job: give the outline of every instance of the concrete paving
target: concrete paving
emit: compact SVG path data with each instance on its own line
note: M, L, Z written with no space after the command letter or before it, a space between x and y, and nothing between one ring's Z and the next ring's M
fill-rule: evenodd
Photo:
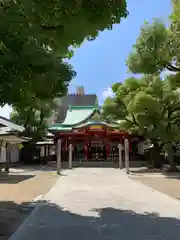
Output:
M29 217L14 235L9 239L12 240L65 240L133 240L180 240L180 201L171 198L163 194L145 186L138 182L129 178L126 174L118 169L98 168L75 168L77 169L63 171L62 175L56 184L44 198L46 203L38 205Z

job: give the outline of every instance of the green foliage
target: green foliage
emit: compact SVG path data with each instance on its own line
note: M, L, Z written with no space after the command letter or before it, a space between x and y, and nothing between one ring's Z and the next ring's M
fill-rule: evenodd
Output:
M45 1L27 0L10 1L4 0L0 8L1 18L1 22L5 22L4 30L7 26L6 23L11 25L13 30L21 30L19 34L23 33L27 33L26 37L32 36L37 40L40 45L46 45L55 50L58 55L62 56L67 54L70 46L77 47L86 39L92 40L102 31L105 29L111 29L113 24L120 23L121 19L128 14L125 0L118 1L118 0L113 1L109 0L100 1L88 0L90 1L82 0L60 0L62 1L56 0L52 1L44 0Z
M102 118L108 122L116 121L125 117L127 112L125 107L124 103L122 103L118 101L113 97L108 97L105 101L102 107Z
M33 140L41 139L46 130L46 119L52 111L53 107L53 99L58 98L66 94L69 83L75 75L75 73L70 65L64 60L73 56L73 49L80 45L85 39L92 40L104 29L111 29L113 25L120 22L122 18L127 16L126 1L111 0L97 1L92 0L88 1L84 0L56 0L52 1L32 0L5 0L0 2L0 12L1 16L0 27L0 106L7 104L12 105L14 110L10 118L17 123L25 126L25 134L33 138Z
M41 1L30 0L21 1L5 0L1 1L0 10L1 17L0 26L0 53L1 57L0 62L0 105L7 104L13 104L19 106L23 103L24 107L31 101L45 100L59 96L64 95L67 90L67 86L75 74L70 65L64 62L64 59L72 56L72 49L78 46L86 39L93 39L97 36L99 32L105 29L111 29L113 24L119 23L122 18L127 16L126 4L126 0L116 1L106 0L102 2L79 0L72 1L70 0Z
M132 78L125 80L123 84L120 84L118 88L116 88L115 97L110 99L112 100L106 99L103 107L105 115L109 118L116 120L121 119L120 124L120 129L131 133L141 135L153 140L154 141L158 141L162 143L175 142L180 140L180 136L179 132L180 128L180 93L177 88L173 85L174 90L172 92L171 83L171 79L162 80L159 76L155 75L146 75L140 79ZM122 104L125 110L121 111L121 108Z
M45 99L54 97L58 94L62 94L65 92L70 80L74 77L74 72L71 67L60 58L57 57L53 49L48 48L47 46L39 43L38 39L39 35L33 30L32 26L30 26L31 22L28 18L24 16L23 11L19 2L15 3L11 3L10 7L2 11L0 26L0 52L1 56L0 61L0 106L6 103L11 104L19 104L23 103L24 105L29 104L29 102L35 99Z
M40 39L42 43L50 46L53 48L57 49L60 54L67 54L69 46L79 46L85 39L93 40L99 33L105 29L112 29L112 24L119 23L122 18L127 16L126 1L124 0L119 1L117 0L113 1L109 0L100 1L88 0L90 1L82 0L66 0L58 1L60 0L50 1L46 0L42 1L38 1L32 0L30 1L26 0L24 5L24 14L30 18L34 28L40 33ZM24 3L22 0L21 3Z
M120 109L117 105L115 106L117 110L111 114L111 106L116 103L124 104L127 114L120 123L120 127L121 129L130 133L141 135L151 140L155 149L158 145L163 145L169 154L168 158L171 166L175 171L176 167L173 161L172 148L173 144L180 141L180 67L180 1L176 0L173 0L173 12L170 18L171 19L171 23L170 27L166 27L164 23L160 20L156 19L151 23L145 22L140 31L140 34L133 46L133 49L126 62L130 72L141 75L140 79L133 77L127 79L122 83L117 83L112 86L115 95L110 104L105 101L107 111L103 112L108 116L109 113L115 120L119 117ZM160 74L165 70L174 74L165 76L163 80L160 78Z
M171 33L172 31L173 39L173 45L172 47L174 51L173 52L177 62L178 66L180 65L180 40L179 42L180 36L180 2L176 0L172 0L173 7L173 11L170 17L171 22L170 29Z
M47 131L47 120L49 116L51 116L53 110L57 108L56 104L52 101L46 102L36 101L33 107L30 105L23 108L14 107L10 117L11 117L11 120L17 124L21 125L25 127L25 132L23 133L24 135L32 138L32 141L35 141L42 140L45 135Z
M151 74L156 72L160 72L165 69L172 71L176 71L175 66L172 65L172 61L174 56L173 42L172 34L160 20L156 20L151 24L146 22L141 29L140 34L134 46L133 45L133 50L129 57L127 61L127 65L130 71L134 73L144 73Z
M160 20L154 20L152 24L147 22L142 26L139 37L137 38L136 42L133 47L133 50L129 56L127 61L127 65L130 71L134 73L139 73L150 74L159 73L164 70L168 70L172 72L180 72L180 12L180 2L176 0L172 0L173 6L173 11L170 17L171 22L170 27L166 27L164 23Z

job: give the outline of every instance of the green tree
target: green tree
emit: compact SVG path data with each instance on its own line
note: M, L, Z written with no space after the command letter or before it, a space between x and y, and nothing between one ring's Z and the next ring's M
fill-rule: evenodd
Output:
M142 26L139 37L137 38L136 42L133 46L133 50L129 56L127 60L127 64L131 72L136 73L151 74L157 72L162 72L163 70L167 70L171 72L178 73L179 77L180 67L180 40L179 42L180 36L180 2L177 0L172 0L173 7L173 11L170 17L170 26L168 27L160 20L156 19L151 23L147 22Z
M98 2L81 0L72 1L68 0L60 1L56 0L52 2L46 1L34 1L36 0L25 1L3 0L0 5L1 22L0 23L0 52L1 56L0 63L0 105L7 104L14 104L19 106L21 103L28 102L32 99L46 100L52 92L54 98L57 94L61 95L65 92L70 80L74 77L74 73L71 68L71 66L66 63L64 59L72 55L71 49L81 44L86 39L92 40L97 36L99 32L105 29L111 29L113 24L119 23L122 18L127 16L126 1L116 1L106 0L102 2Z
M52 2L46 0L44 1L37 1L33 0L29 1L20 1L20 4L24 6L23 13L26 16L28 16L32 24L33 29L38 33L40 42L49 46L56 49L60 54L64 54L66 55L70 46L75 46L79 45L86 39L93 40L99 33L105 29L111 29L113 24L120 23L122 17L126 17L128 13L126 7L126 0L117 1L105 0L100 2L92 0L88 1L84 0L77 0L73 1L69 0L61 0L63 1L56 0Z
M143 78L148 78L147 74L154 74L156 80L150 81L151 85L142 90L144 91L140 93L138 88L138 92L135 96L134 102L131 107L133 111L135 110L137 116L137 109L132 107L137 106L135 103L142 107L144 104L144 110L139 113L137 119L141 119L145 120L145 129L142 121L141 124L142 131L151 135L150 138L158 142L162 142L169 153L169 159L172 169L175 169L175 165L173 162L172 152L173 148L173 144L180 140L179 137L179 111L180 107L179 100L180 74L180 17L180 2L177 0L172 0L173 7L173 11L170 17L170 26L168 27L160 20L156 19L151 23L146 22L141 29L140 34L135 43L132 51L127 60L127 66L132 73L146 74ZM157 76L164 71L169 71L169 75L163 81ZM150 105L154 106L154 110L152 112L149 108ZM157 112L153 113L157 107ZM152 116L148 113L153 112ZM137 125L137 130L140 130Z
M133 46L133 50L129 56L127 60L127 65L130 71L134 73L139 73L152 74L156 72L160 72L166 69L167 70L175 72L180 70L179 65L177 58L175 61L176 55L174 41L174 34L170 30L166 28L165 24L159 20L153 20L155 21L151 24L147 22L142 26L139 37L137 38L136 42Z
M124 119L125 118L127 114L127 110L126 107L123 102L119 101L118 100L116 97L107 97L104 102L103 106L102 107L102 118L108 122L111 123L111 122L116 121L120 119ZM117 112L117 109L121 109L119 110Z
M122 103L126 107L127 115L120 119L124 120L120 122L120 128L125 131L129 132L131 134L137 134L145 137L151 140L154 145L155 153L154 157L158 158L157 153L160 149L160 145L163 145L168 152L168 159L171 166L171 170L176 171L176 166L173 157L173 144L180 140L180 136L179 132L180 126L179 124L180 120L180 96L179 92L172 83L171 78L167 78L166 80L162 80L158 75L147 75L139 79L133 78L126 79L123 84L120 84L118 88L115 89L115 97L121 104L118 106L116 106L116 111L113 113L116 113L115 120L120 115Z
M16 123L25 127L24 135L32 138L31 142L35 142L39 140L42 140L45 135L47 132L47 126L48 128L47 121L48 117L51 116L53 110L56 110L57 107L54 101L45 102L40 101L36 101L33 106L31 105L27 106L23 108L14 107L10 117L12 121Z

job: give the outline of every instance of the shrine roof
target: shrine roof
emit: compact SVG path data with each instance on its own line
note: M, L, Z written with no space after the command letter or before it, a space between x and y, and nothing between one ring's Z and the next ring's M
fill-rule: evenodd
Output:
M24 142L28 142L30 139L30 138L23 137L14 135L13 133L4 131L0 131L0 141L2 141L13 144L16 144Z
M61 124L56 123L52 125L48 130L52 132L63 131L71 131L72 129L72 127L64 126Z
M3 128L7 128L9 132L10 131L15 131L22 132L24 131L24 127L16 124L14 123L10 120L1 116L0 117L0 126L1 130L3 126Z
M102 121L89 121L85 123L80 125L77 125L73 128L79 128L91 126L96 125L101 125L113 128L116 128L117 127L117 123L116 125L114 124L110 124L106 122Z
M24 131L24 127L16 124L14 123L10 120L1 116L0 117L0 139L1 143L3 141L8 143L15 144L27 141L29 141L30 140L22 136L19 136L19 133Z
M72 127L82 123L89 119L93 114L96 111L100 112L100 109L98 105L80 106L72 106L70 105L67 111L66 116L64 122L60 123L56 123L52 125L49 129L49 131L68 131L72 130Z
M61 124L66 125L76 125L85 121L93 114L96 109L95 106L70 106L67 112L66 117L63 123Z

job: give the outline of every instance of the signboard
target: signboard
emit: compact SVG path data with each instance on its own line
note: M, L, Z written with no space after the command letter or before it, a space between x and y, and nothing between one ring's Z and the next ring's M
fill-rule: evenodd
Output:
M91 125L93 126L89 126L89 131L103 131L104 130L104 126L100 125Z

